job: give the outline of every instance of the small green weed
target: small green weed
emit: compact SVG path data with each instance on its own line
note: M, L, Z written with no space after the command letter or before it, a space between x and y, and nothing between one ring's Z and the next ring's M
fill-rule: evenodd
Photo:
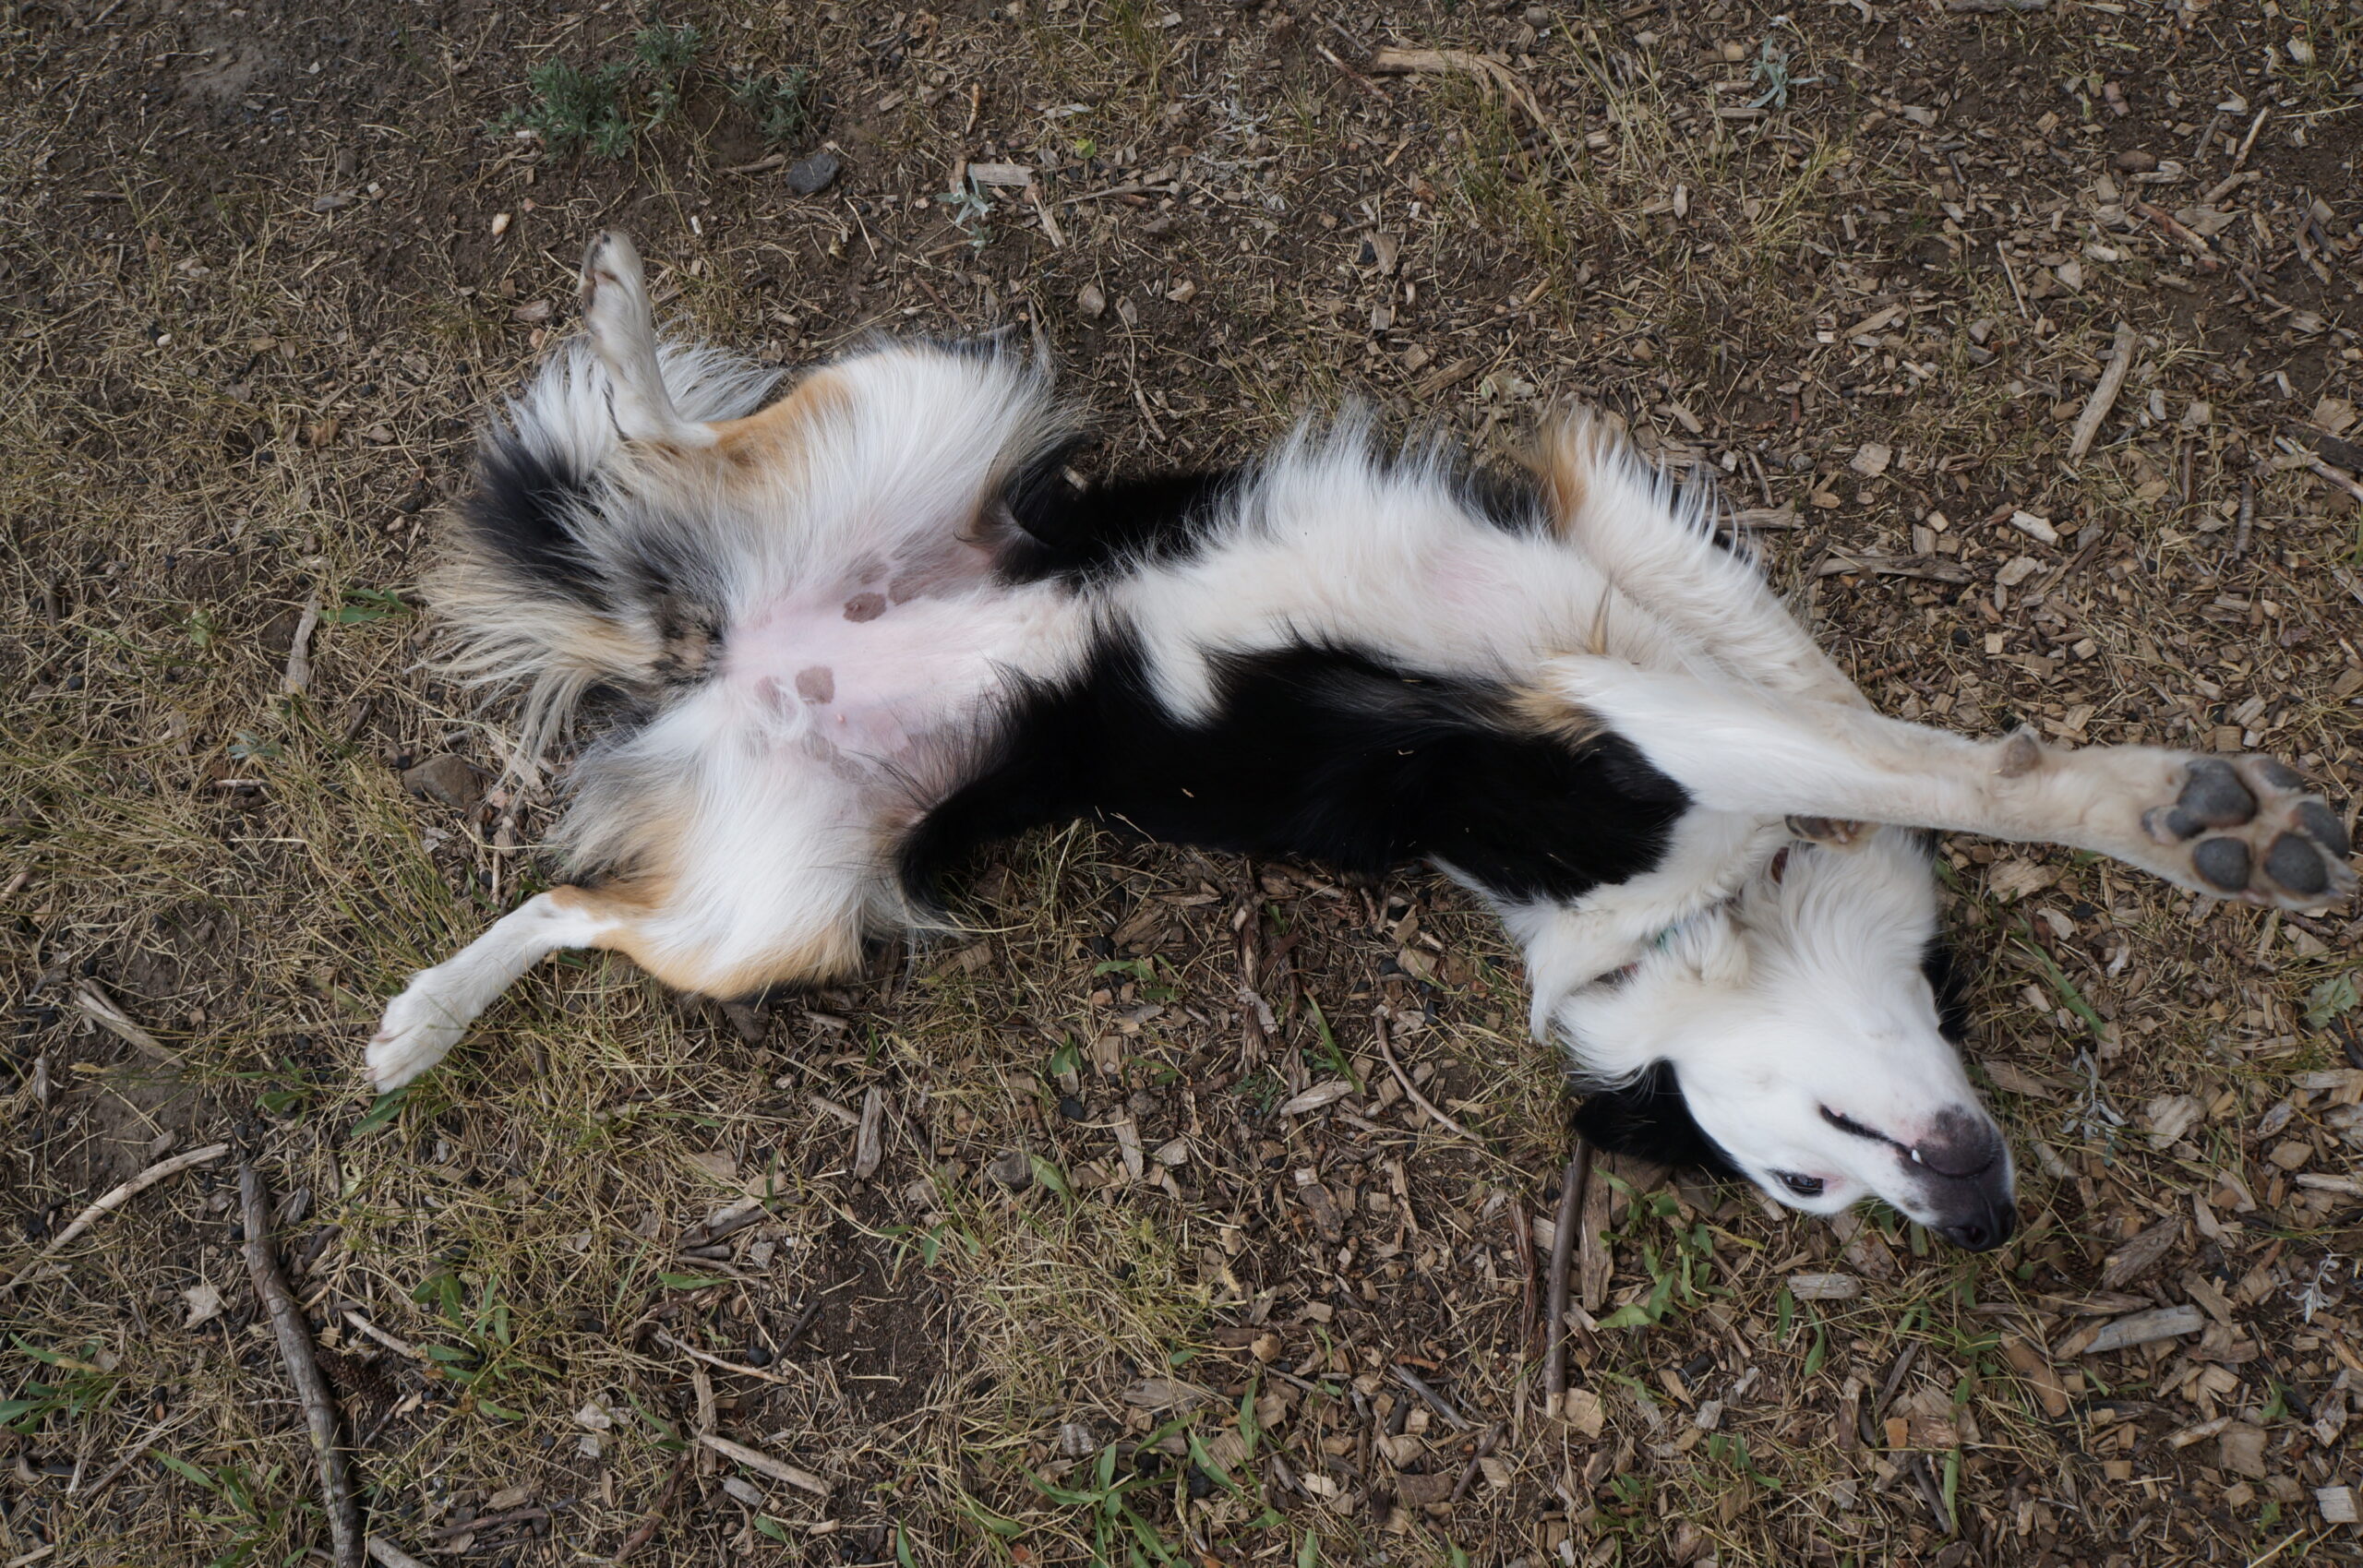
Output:
M678 113L689 77L706 43L698 29L685 24L678 27L650 26L634 34L628 57L586 69L569 60L552 60L528 74L529 105L510 113L510 123L537 134L550 151L562 153L582 147L596 157L618 160L628 153L637 134L663 126Z
M816 116L816 94L810 72L800 66L781 73L740 78L732 89L733 101L755 120L760 136L770 143L798 142L811 129Z
M47 1376L30 1377L21 1384L17 1397L0 1400L0 1429L25 1435L37 1431L52 1416L63 1416L71 1420L94 1410L102 1409L113 1400L120 1381L112 1353L95 1340L71 1354L41 1347L13 1334L11 1339L18 1352L50 1370Z

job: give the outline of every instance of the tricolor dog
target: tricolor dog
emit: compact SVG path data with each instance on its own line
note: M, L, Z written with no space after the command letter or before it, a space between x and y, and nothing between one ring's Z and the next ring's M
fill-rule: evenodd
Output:
M1481 481L1431 447L1385 451L1356 419L1307 427L1241 469L1077 486L1064 475L1075 427L1038 374L999 353L887 346L811 371L789 384L715 352L659 344L637 254L619 234L594 241L582 277L585 325L494 427L431 594L472 678L522 686L530 749L594 686L624 693L635 713L581 756L556 847L575 880L534 896L393 999L366 1059L381 1090L416 1079L532 964L563 947L619 952L673 987L726 998L846 975L878 934L934 927L938 880L983 843L1079 816L1207 848L1317 859L1368 874L1426 860L1488 900L1525 952L1535 1024L1570 1050L1595 1136L1729 1167L1792 1207L1829 1215L1873 1193L1967 1248L1997 1246L2014 1227L2011 1158L1945 1032L1928 829L2082 847L2216 896L2291 909L2323 906L2355 889L2340 820L2283 764L2130 747L2057 750L2023 733L1982 742L1878 716L1745 558L1716 544L1707 498L1672 487L1592 420L1558 425L1525 482Z

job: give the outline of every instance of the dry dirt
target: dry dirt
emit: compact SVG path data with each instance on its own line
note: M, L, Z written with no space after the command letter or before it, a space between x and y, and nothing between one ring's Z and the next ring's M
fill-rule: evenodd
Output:
M618 6L36 0L0 10L0 514L6 521L0 916L9 999L0 1269L12 1275L95 1194L164 1156L219 1140L257 1159L282 1201L277 1239L325 1347L375 1530L431 1563L711 1562L2263 1563L2360 1560L2347 1412L2358 1396L2357 924L2225 908L2083 857L1952 844L1950 923L1976 969L1973 1058L2019 1148L2026 1229L2005 1251L1967 1258L1877 1213L1836 1227L1631 1168L1596 1181L1568 1420L1541 1408L1540 1276L1568 1134L1553 1054L1523 1039L1521 976L1493 927L1427 876L1375 886L1063 832L978 868L966 940L882 954L863 984L735 1014L667 998L619 962L546 966L390 1116L366 1119L354 1069L378 1002L534 884L547 783L416 798L399 771L446 755L499 772L507 719L433 679L410 590L438 508L463 484L472 425L568 324L570 266L590 229L628 226L682 329L790 364L888 331L1034 339L1102 416L1108 465L1229 460L1349 393L1498 457L1556 400L1602 401L1672 463L1719 469L1783 582L1884 709L1978 734L2023 719L2059 739L2263 748L2363 794L2357 298L2363 11L2336 0L1607 6L1089 1L682 8L704 42L671 111L608 161L518 134L536 66L623 59L647 18ZM149 1189L0 1299L0 1565L296 1563L327 1546L294 1399L239 1266L228 1161ZM787 141L766 140L728 85L802 67L818 113ZM2135 359L2088 456L2069 445L2121 322ZM818 1475L825 1498L683 1442L703 1430ZM1381 1017L1414 1078L1481 1146L1409 1105L1375 1052ZM2161 1309L2179 1335L2093 1351L2093 1330ZM1385 72L1386 47L1481 53L1440 75ZM788 165L827 150L842 174L799 197ZM282 689L307 605L309 689Z

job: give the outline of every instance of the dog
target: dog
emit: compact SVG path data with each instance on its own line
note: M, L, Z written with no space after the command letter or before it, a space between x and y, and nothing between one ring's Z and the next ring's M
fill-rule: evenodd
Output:
M1591 417L1558 425L1524 481L1485 479L1430 445L1385 451L1359 416L1303 428L1245 468L1079 485L1065 468L1080 429L1039 373L996 351L889 344L814 370L791 384L712 350L661 345L637 252L615 233L593 240L581 273L583 326L485 437L479 479L427 589L469 680L524 688L524 748L535 753L594 687L619 694L632 714L580 756L554 847L574 880L533 897L392 999L366 1059L380 1091L413 1082L522 974L563 947L619 952L672 987L728 999L849 974L875 935L941 928L936 890L978 846L1040 824L1087 817L1169 841L1378 872L1425 860L1491 904L1526 955L1535 1031L1563 1039L1589 1097L1577 1125L1597 1142L1736 1173L1791 1208L1829 1215L1872 1194L1968 1250L1999 1246L2016 1225L2011 1156L1949 1038L1929 829L2082 847L2215 896L2288 909L2323 906L2355 889L2340 820L2280 762L2129 747L2058 750L2024 733L1981 742L1881 717L1781 604L1747 557L1717 543L1709 497L1673 486Z

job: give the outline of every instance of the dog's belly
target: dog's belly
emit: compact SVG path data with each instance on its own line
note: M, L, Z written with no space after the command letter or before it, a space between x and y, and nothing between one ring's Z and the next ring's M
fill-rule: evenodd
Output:
M951 595L895 599L882 587L841 584L785 596L729 633L721 673L739 722L762 737L820 746L849 760L907 765L936 736L971 735L1011 677L1050 676L1081 653L1084 616L1070 595L1046 585L1010 588L988 582Z

